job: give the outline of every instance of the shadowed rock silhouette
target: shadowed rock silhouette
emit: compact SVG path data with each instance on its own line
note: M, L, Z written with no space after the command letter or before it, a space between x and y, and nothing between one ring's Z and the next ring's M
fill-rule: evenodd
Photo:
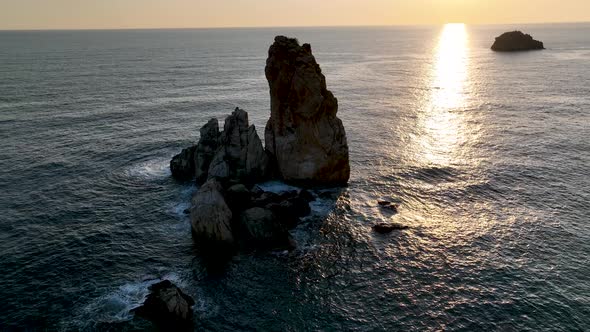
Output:
M495 41L491 48L492 50L502 52L513 52L518 51L537 50L541 50L545 48L542 42L533 39L531 35L522 33L521 31L513 31L504 33L495 39Z

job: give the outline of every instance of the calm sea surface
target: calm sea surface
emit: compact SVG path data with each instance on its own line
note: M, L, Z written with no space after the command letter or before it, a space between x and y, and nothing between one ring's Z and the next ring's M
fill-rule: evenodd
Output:
M588 331L590 322L590 24L514 26L443 26L400 28L357 28L0 32L0 330L132 330L150 327L127 312L142 302L147 286L161 278L172 279L197 300L195 328L214 331L253 330L554 331ZM234 257L223 274L209 274L195 254L188 219L183 212L195 187L172 180L167 164L172 156L198 139L198 128L213 116L221 119L238 105L248 111L260 134L269 115L269 96L264 70L267 49L278 33L309 41L337 99L350 144L352 174L349 187L339 192L338 202L320 200L313 205L316 217L304 221L293 233L300 246L295 252L244 253ZM515 28L523 29L544 42L548 50L513 54L492 53L489 49L496 35ZM390 220L410 225L410 229L384 236L373 233L371 225ZM399 214L391 215L375 206L381 198L401 203ZM265 186L279 190L283 185L272 183Z

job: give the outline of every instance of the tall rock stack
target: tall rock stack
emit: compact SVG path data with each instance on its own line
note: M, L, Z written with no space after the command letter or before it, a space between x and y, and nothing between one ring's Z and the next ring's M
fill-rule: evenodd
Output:
M286 181L328 185L338 185L347 183L350 175L349 157L346 135L342 122L336 115L338 108L337 98L327 89L325 78L313 55L309 44L299 45L297 40L278 35L269 50L265 73L270 86L271 108L271 116L266 126L265 135L266 149L274 159L279 177Z

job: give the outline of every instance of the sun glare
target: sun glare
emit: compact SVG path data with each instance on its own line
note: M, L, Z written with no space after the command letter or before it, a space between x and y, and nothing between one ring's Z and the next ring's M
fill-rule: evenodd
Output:
M433 82L435 90L432 106L436 108L449 109L456 107L462 104L463 100L463 89L467 71L467 51L467 36L464 24L455 24L446 24L437 45L436 57L435 78Z
M463 123L461 114L454 112L465 105L465 87L468 74L468 35L464 24L455 23L444 25L434 52L435 56L431 82L431 94L424 114L423 123L425 135L423 161L427 163L442 164L450 164L456 146L461 142L462 128Z

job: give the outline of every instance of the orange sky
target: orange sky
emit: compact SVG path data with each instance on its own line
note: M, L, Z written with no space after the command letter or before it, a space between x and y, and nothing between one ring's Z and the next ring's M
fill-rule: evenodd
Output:
M294 26L393 25L436 24L451 22L462 22L472 24L561 22L590 22L590 0L0 0L0 29L93 29L116 28L164 28Z

